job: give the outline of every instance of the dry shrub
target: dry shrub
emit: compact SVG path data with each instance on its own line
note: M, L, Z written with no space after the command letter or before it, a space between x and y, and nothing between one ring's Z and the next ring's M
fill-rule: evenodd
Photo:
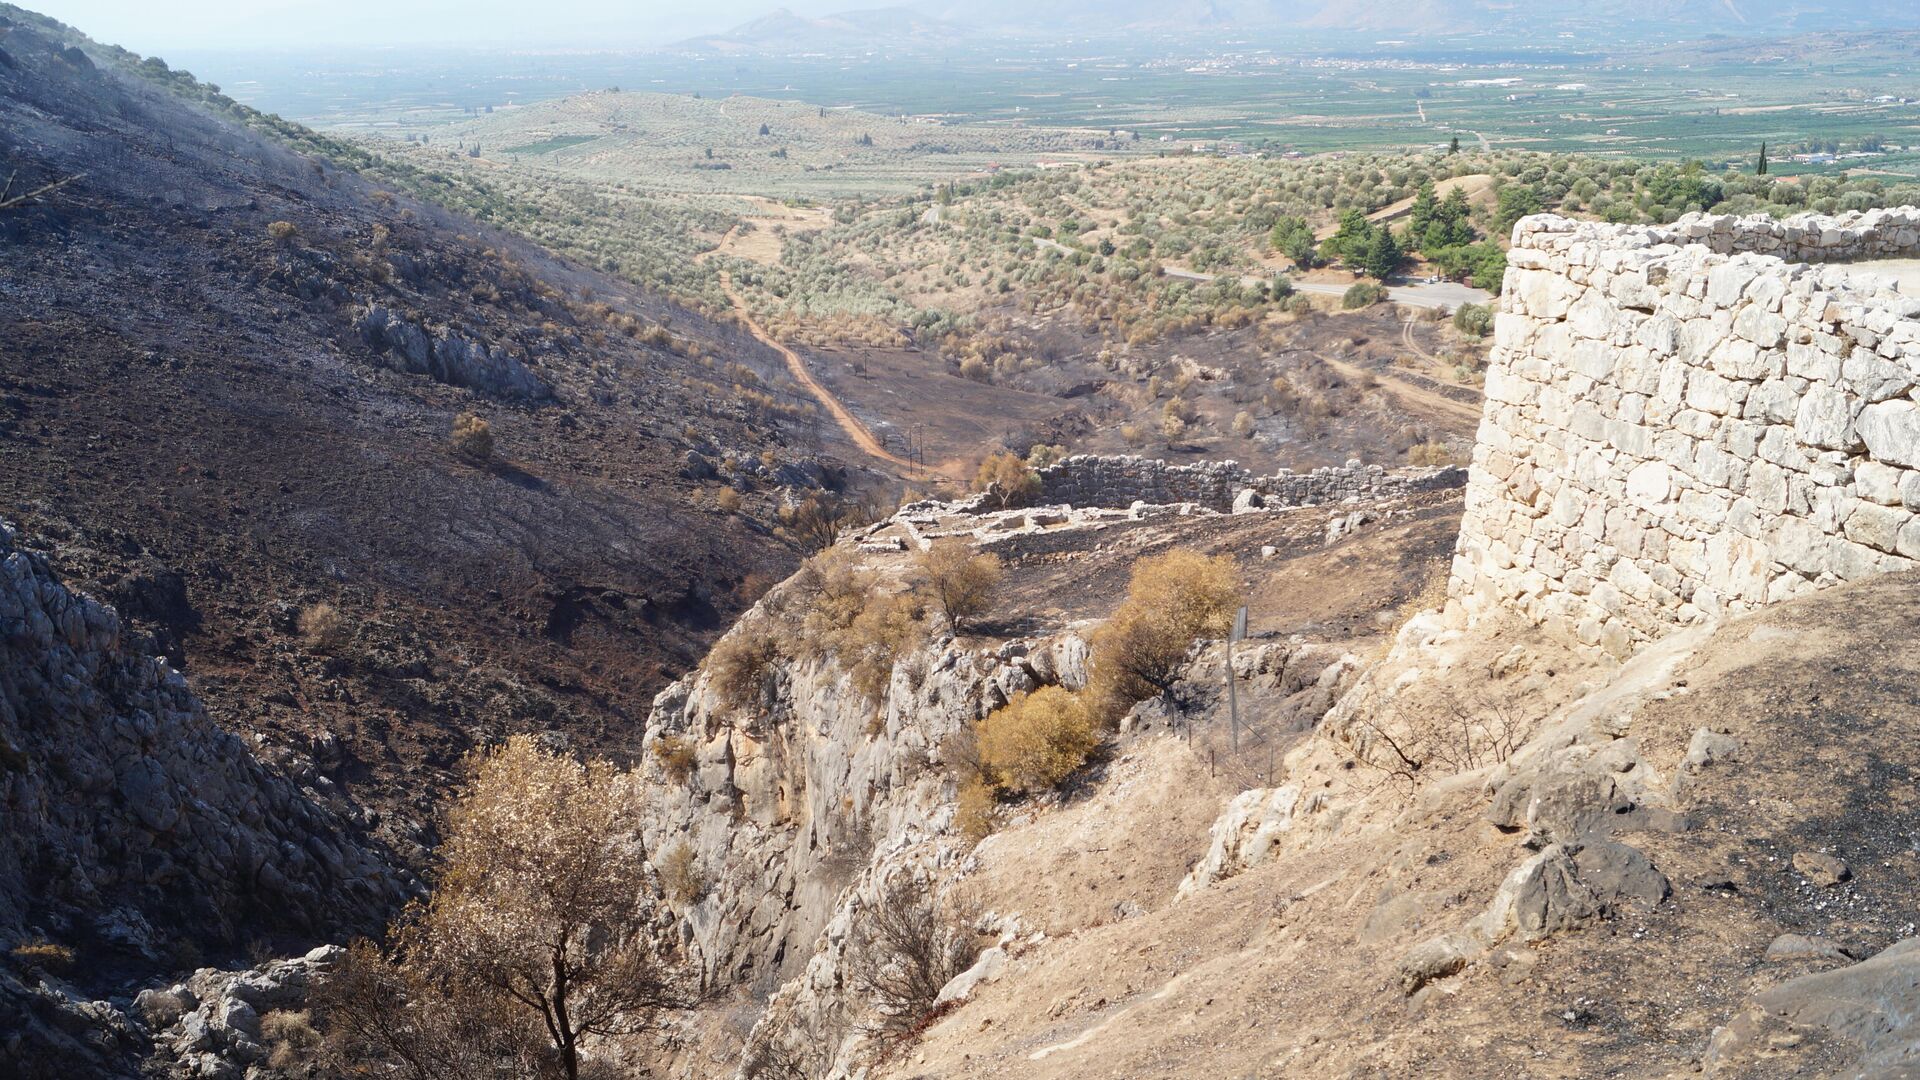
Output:
M1015 696L980 722L978 733L981 775L996 788L1015 793L1032 793L1050 790L1083 765L1100 741L1097 722L1084 696L1053 685Z
M671 734L658 736L652 744L652 753L669 779L676 783L685 783L692 775L696 762L696 751L691 739Z
M1037 472L1018 456L1005 451L996 451L982 462L974 482L974 490L989 493L1002 509L1023 504L1039 494L1041 484Z
M816 552L829 547L843 530L862 526L876 520L879 515L878 509L866 501L820 493L811 495L796 505L781 508L777 514L778 534L810 552Z
M1383 781L1410 794L1426 783L1504 762L1524 743L1532 727L1524 716L1507 704L1446 693L1427 704L1399 704L1379 717L1361 712L1339 739L1357 764L1382 776Z
M483 465L491 461L495 448L494 438L489 422L472 412L466 411L457 415L452 423L450 433L450 447L455 455L470 462Z
M925 629L921 600L910 593L885 593L878 575L860 569L852 552L835 547L808 560L783 594L778 614L791 630L790 638L797 655L815 658L831 656L848 672L855 688L874 703L884 698L895 663L923 641Z
M720 510L731 513L739 511L743 504L743 496L737 489L731 486L720 488L715 497L715 504Z
M1068 456L1064 445L1035 443L1029 450L1026 461L1029 467L1037 470L1047 468Z
M1442 441L1435 440L1420 443L1409 447L1407 451L1407 458L1410 465L1419 466L1443 466L1460 464L1460 457Z
M997 823L997 797L993 788L982 777L974 776L961 782L957 792L957 807L954 820L955 828L968 840L976 843L992 833Z
M302 609L297 620L297 630L309 646L320 652L331 653L344 645L349 635L346 619L331 603L319 602Z
M972 545L956 536L934 541L928 548L918 553L915 560L921 585L939 607L953 630L959 634L966 623L986 611L994 591L1005 574L1001 559L990 553L974 553Z
M837 639L834 650L838 660L849 672L852 683L869 701L877 703L884 699L895 665L925 639L924 611L918 599L909 593L874 598Z
M705 872L698 864L697 857L689 845L683 841L663 853L657 862L656 867L666 896L675 903L683 906L695 903L708 891L710 883Z
M1133 567L1127 600L1091 637L1092 692L1097 712L1105 719L1116 719L1135 703L1157 695L1169 695L1184 672L1195 639L1220 637L1228 631L1242 595L1231 555L1205 556L1188 550L1176 550L1139 560Z
M31 971L49 974L60 974L71 970L76 960L76 953L71 947L49 941L44 938L37 938L15 946L10 952L11 957L21 966Z
M769 676L782 656L777 638L766 625L757 621L739 626L718 643L709 655L708 662L711 683L725 708L737 709L757 704L762 700Z
M882 885L880 894L857 923L848 948L850 985L871 1002L875 1015L872 1033L889 1042L912 1036L934 1018L936 997L945 984L971 964L979 951L973 930L974 913L961 903L941 904L930 882L904 870Z
M289 244L299 236L299 228L291 222L283 220L277 220L267 224L267 235L274 243L282 245Z
M311 1014L305 1010L272 1010L261 1018L261 1040L272 1049L268 1062L273 1068L287 1070L298 1066L314 1053L322 1039L311 1023Z

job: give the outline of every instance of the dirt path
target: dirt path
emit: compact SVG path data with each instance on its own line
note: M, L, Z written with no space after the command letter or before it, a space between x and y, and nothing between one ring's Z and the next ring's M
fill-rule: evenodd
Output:
M1451 419L1467 421L1476 428L1482 416L1482 407L1453 400L1432 390L1397 378L1390 374L1373 371L1315 352L1315 357L1344 376L1360 381L1370 377L1377 381L1386 392L1399 400L1403 406L1414 412L1440 413Z
M909 474L916 468L912 463L886 450L863 423L856 417L826 388L813 377L804 360L796 351L780 342L762 328L752 316L744 298L735 287L729 273L723 270L718 274L721 284L742 323L755 338L782 355L793 378L821 403L853 443L871 457L892 464Z
M1427 351L1418 341L1414 333L1415 319L1409 318L1403 322L1403 342L1410 351L1438 369L1442 369L1447 366L1439 357Z

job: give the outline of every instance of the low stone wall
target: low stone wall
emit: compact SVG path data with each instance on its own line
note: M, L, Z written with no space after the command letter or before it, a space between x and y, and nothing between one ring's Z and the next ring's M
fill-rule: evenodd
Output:
M1494 609L1512 609L1621 655L1672 628L1775 602L1824 585L1917 565L1920 529L1920 301L1837 267L1790 263L1757 249L1802 257L1899 257L1920 254L1920 210L1780 220L1690 216L1665 229L1611 226L1537 215L1517 225L1486 381L1486 397L1450 588L1453 615L1469 622Z
M1829 263L1864 260L1914 257L1920 245L1920 210L1905 208L1857 212L1836 216L1803 215L1779 220L1763 216L1690 215L1670 226L1649 230L1666 243L1702 246L1718 254L1750 253L1772 255L1789 262Z
M1085 507L1127 508L1137 501L1152 504L1192 503L1222 512L1230 512L1243 491L1254 491L1265 506L1292 506L1331 503L1350 497L1372 498L1462 486L1466 481L1465 470L1450 467L1389 469L1352 461L1341 467L1325 467L1301 474L1284 470L1271 476L1259 476L1229 460L1182 465L1134 456L1074 455L1039 471L1041 482L1040 502Z

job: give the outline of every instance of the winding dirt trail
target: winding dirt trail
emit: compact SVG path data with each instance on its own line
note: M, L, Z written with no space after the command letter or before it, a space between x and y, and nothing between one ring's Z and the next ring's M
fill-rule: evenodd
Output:
M745 299L736 288L729 273L723 269L718 275L723 289L742 323L754 338L780 353L785 360L791 376L821 403L852 442L871 457L889 463L910 474L916 467L911 462L888 451L874 436L868 428L841 403L839 399L813 377L802 358L796 351L775 339L752 316Z

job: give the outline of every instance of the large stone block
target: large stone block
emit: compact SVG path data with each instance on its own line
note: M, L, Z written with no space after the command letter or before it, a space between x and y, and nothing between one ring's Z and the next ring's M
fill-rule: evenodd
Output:
M1857 423L1858 433L1871 456L1880 461L1911 468L1920 467L1920 406L1909 400L1892 400L1866 406L1860 413Z

